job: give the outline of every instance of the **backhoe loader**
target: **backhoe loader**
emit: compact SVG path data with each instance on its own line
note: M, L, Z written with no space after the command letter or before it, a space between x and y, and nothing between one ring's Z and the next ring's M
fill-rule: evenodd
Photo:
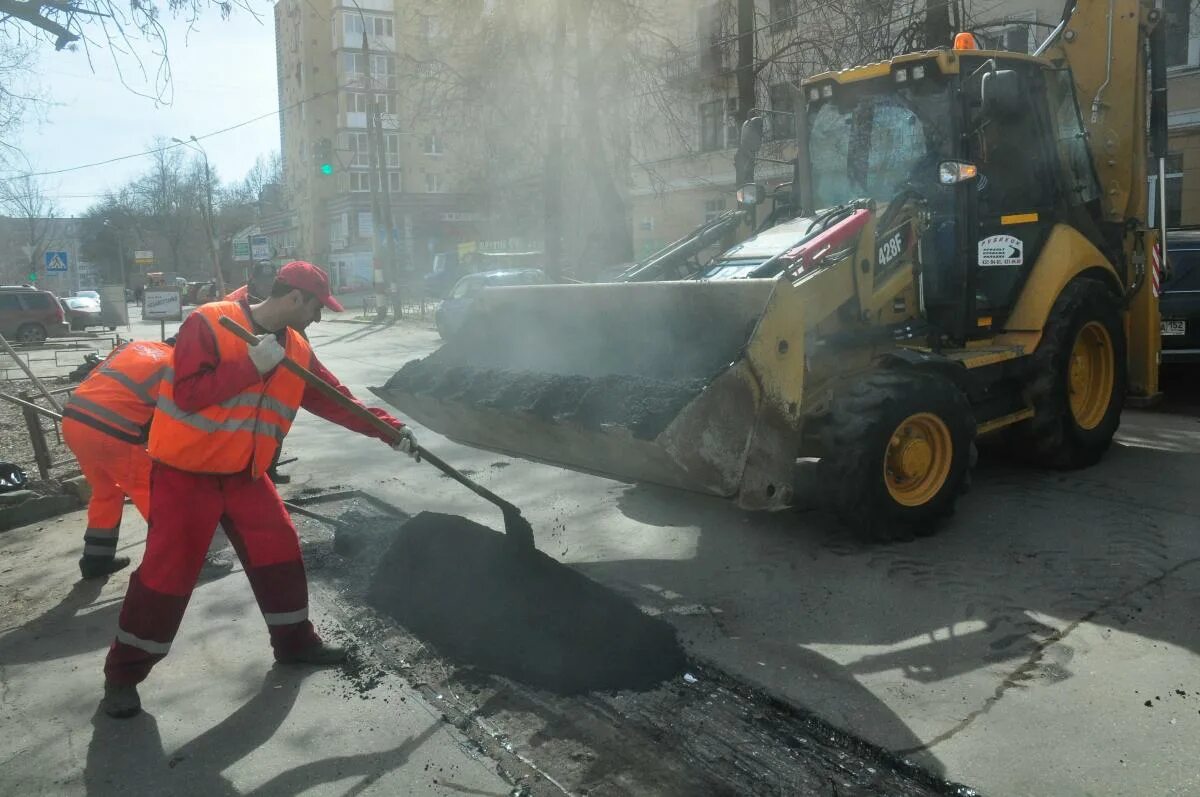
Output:
M812 223L812 234L780 257L774 278L499 288L486 291L460 336L425 359L410 362L376 393L418 422L468 444L573 468L728 497L749 510L780 509L793 503L796 462L815 461L822 498L850 526L869 538L887 540L931 533L967 487L979 436L1004 434L1025 457L1042 466L1077 469L1097 462L1113 440L1127 395L1150 400L1157 390L1160 317L1145 271L1159 233L1146 225L1148 137L1160 159L1165 153L1165 39L1159 10L1136 0L1076 0L1036 54L981 50L960 35L956 47L905 54L888 61L810 77L799 86L795 208Z

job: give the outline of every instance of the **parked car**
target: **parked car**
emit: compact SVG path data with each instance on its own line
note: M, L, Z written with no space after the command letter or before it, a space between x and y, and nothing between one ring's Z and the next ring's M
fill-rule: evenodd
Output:
M101 299L99 292L94 290L78 290L73 294L76 297L95 299L98 303Z
M72 331L83 331L92 326L104 326L101 317L101 302L97 299L78 295L71 297L63 298L59 300L63 307L66 319Z
M1160 302L1162 353L1161 358L1162 363L1200 362L1200 230L1168 231L1167 246L1170 274L1163 284Z
M7 338L26 343L39 343L50 337L67 335L69 331L63 308L53 293L27 286L0 286L0 333Z
M457 282L447 298L440 303L435 312L435 322L439 333L443 339L448 339L459 331L479 293L487 287L546 284L547 280L544 270L538 269L518 269L516 270L495 270L466 275Z

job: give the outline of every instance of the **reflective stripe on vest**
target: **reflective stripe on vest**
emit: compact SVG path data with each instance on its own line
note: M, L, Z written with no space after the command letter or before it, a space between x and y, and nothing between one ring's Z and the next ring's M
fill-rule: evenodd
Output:
M169 368L173 349L168 344L150 341L136 341L118 347L76 388L66 404L67 415L86 416L128 436L141 439L153 413L164 375Z
M220 402L192 412L183 411L174 400L174 370L169 368L164 371L149 440L149 452L152 459L188 472L216 474L238 473L248 469L255 478L265 472L297 414L305 389L303 380L286 369L276 368L267 378ZM233 302L215 302L200 306L194 313L207 323L215 341L220 361L248 359L247 344L219 324L222 317L230 317L245 328L252 329L253 323L243 305ZM290 328L286 334L285 350L288 357L307 367L311 363L312 353L306 341Z

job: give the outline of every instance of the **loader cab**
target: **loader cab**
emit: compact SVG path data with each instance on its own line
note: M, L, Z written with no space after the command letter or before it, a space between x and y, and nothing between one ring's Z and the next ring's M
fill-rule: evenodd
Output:
M885 241L892 225L902 221L901 204L920 208L924 218L914 263L923 316L943 339L959 343L1000 330L1055 222L1099 196L1068 71L1055 69L1041 59L1011 53L941 51L903 56L890 62L813 78L802 86L806 104L808 169L814 208L828 208L859 199L873 199L882 214L878 233ZM875 270L896 268L896 260L872 265Z

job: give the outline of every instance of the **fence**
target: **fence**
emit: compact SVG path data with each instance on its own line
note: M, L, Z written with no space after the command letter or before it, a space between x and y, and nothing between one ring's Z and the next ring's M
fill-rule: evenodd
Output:
M123 340L117 333L49 339L39 344L24 344L12 343L10 351L0 347L0 383L26 378L26 370L16 360L20 358L29 371L41 378L65 376L86 361L87 355L94 354L104 358Z

